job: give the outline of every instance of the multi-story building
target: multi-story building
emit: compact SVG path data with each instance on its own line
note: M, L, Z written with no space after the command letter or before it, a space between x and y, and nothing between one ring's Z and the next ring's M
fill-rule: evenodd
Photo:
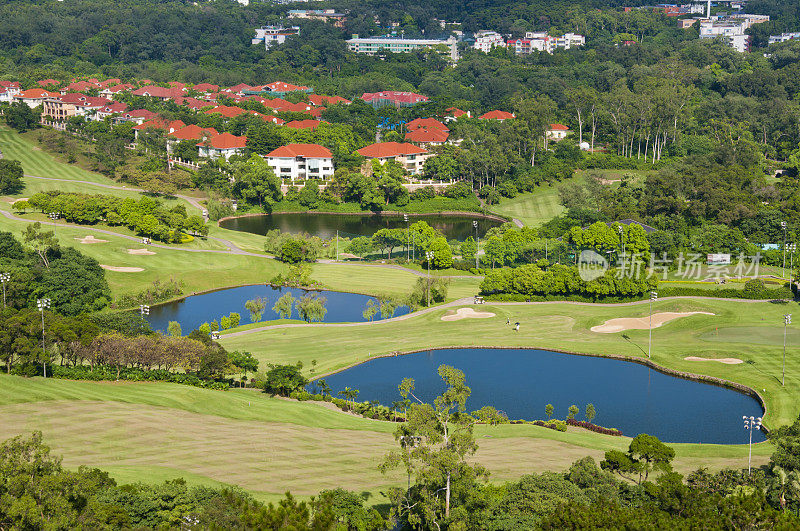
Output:
M319 20L330 22L337 27L342 28L346 20L346 14L342 13L337 13L334 9L314 10L301 10L297 9L288 11L288 18Z
M740 52L745 52L749 50L750 40L750 36L746 34L746 31L755 24L769 21L769 15L737 14L724 17L711 17L700 21L700 39L721 38L726 41L728 45Z
M403 107L409 107L421 103L428 102L429 98L423 95L411 92L399 91L383 91L374 93L364 93L360 98L365 102L370 104L375 108L379 108L388 106Z
M61 96L59 92L49 92L43 89L34 88L26 90L12 96L13 101L27 104L31 109L43 104L46 99L57 98Z
M779 35L771 35L769 38L769 44L779 43L788 41L793 40L800 40L800 32L792 32L790 33L783 33Z
M383 164L389 161L394 161L402 165L409 173L413 175L422 173L425 161L432 156L427 149L409 143L387 142L371 144L356 151L369 160L376 160Z
M201 158L208 158L212 159L225 158L227 161L231 156L239 154L246 148L247 136L236 136L226 132L221 134L207 138L197 144L198 148L198 153Z
M60 97L46 98L43 102L43 106L42 115L57 120L63 120L75 116L89 117L100 109L111 103L111 100L101 97L92 97L79 93L69 93Z
M452 58L457 59L457 39L452 36L446 39L408 39L391 35L372 37L367 37L361 38L358 34L354 34L351 39L347 40L348 48L352 52L372 55L383 52L400 53L406 53L426 49L434 49L441 48L446 51Z
M289 144L280 147L267 154L266 158L268 163L273 169L276 175L282 178L291 180L316 178L326 180L334 175L334 167L331 152L323 146L316 144Z
M474 49L487 53L494 47L506 47L506 43L502 35L496 32L487 30L480 30L475 35L475 42L473 46Z
M585 45L585 37L581 35L572 33L568 33L561 36L552 36L544 32L527 32L524 39L513 39L508 41L507 45L511 48L519 55L531 53L535 51L545 52L551 54L557 49L569 49L573 47L581 46Z
M297 26L285 27L281 25L279 26L264 26L255 30L255 36L250 43L255 44L264 44L266 49L268 49L274 44L283 44L289 36L299 35L301 29Z

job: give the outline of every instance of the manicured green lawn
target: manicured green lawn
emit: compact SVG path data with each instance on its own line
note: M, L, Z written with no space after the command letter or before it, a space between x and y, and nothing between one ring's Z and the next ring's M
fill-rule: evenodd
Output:
M165 383L83 382L59 380L28 379L2 374L0 378L0 439L39 429L54 452L63 456L67 467L86 465L108 470L119 482L158 482L175 477L185 477L192 484L214 485L236 484L268 502L287 490L304 497L328 488L342 487L375 495L369 503L380 501L380 492L405 480L401 473L379 474L376 464L393 445L393 423L362 419L312 403L303 403L272 398L252 390L213 391ZM570 463L588 454L600 459L605 449L625 449L630 439L605 436L576 429L563 433L528 425L505 425L496 427L478 426L475 433L480 447L475 459L489 468L493 482L512 479L526 473L565 469ZM676 469L685 473L701 465L716 469L726 466L741 467L746 461L746 446L693 445L677 444ZM754 446L754 463L763 464L772 449L767 443Z
M536 227L543 224L565 211L565 208L561 205L558 194L558 185L547 184L536 188L536 190L530 193L521 194L511 199L504 199L496 205L491 205L490 210L504 216L518 219L528 226Z
M333 324L271 330L221 340L229 350L248 350L263 363L293 363L301 360L306 368L311 366L311 360L317 360L317 374L326 374L379 355L423 349L427 347L482 346L535 347L601 355L614 354L641 358L646 357L648 330L636 330L607 334L592 332L590 328L612 318L647 316L648 302L629 306L580 305L569 303L517 304L488 304L474 307L479 310L495 313L497 317L443 322L444 309L396 322L342 326ZM716 315L694 315L677 319L653 330L653 361L662 366L688 372L699 373L739 382L759 391L767 406L766 425L771 426L792 422L798 415L797 395L800 389L800 344L788 347L786 388L780 386L781 352L776 346L740 341L747 334L758 334L751 327L779 326L784 313L790 313L796 304L746 303L732 301L683 299L657 301L652 311L706 311ZM739 358L746 362L738 365L726 365L711 361L685 361L688 356L708 358ZM746 333L731 336L731 331L709 340L715 329L747 327ZM506 318L523 323L520 331L513 334L505 324ZM765 333L774 336L774 329Z

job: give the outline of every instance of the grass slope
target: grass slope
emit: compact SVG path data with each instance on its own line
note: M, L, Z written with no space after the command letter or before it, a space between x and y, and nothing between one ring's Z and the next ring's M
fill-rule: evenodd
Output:
M0 375L0 439L35 430L42 430L46 440L70 468L85 465L104 468L121 482L156 481L182 476L192 483L209 485L236 484L269 501L286 490L308 496L326 488L341 487L376 494L388 486L405 482L401 473L382 475L375 468L381 457L394 445L392 423L362 419L312 403L302 403L272 398L251 390L213 391L166 383L119 383L32 379ZM563 469L586 454L599 458L606 449L626 447L630 439L604 436L576 429L563 434L534 426L506 425L497 427L477 426L476 434L480 447L476 459L491 469L493 481L512 479L526 473ZM675 467L683 473L701 465L715 468L744 465L747 446L675 445L678 457ZM767 443L754 446L755 463L764 463L772 449Z

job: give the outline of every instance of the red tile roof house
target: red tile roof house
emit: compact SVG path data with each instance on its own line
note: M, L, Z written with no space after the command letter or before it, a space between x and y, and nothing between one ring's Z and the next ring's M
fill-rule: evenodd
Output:
M222 92L226 92L232 94L243 95L245 90L250 91L255 91L255 88L244 83L240 83L240 84L233 86L223 90Z
M432 146L441 145L447 142L449 135L448 131L436 128L427 128L421 127L406 133L405 140L417 144L428 147Z
M247 136L235 136L226 132L198 143L198 152L200 157L215 159L222 157L227 160L232 156L236 154L241 154L246 145L247 140Z
M132 95L137 96L141 96L152 97L164 101L179 97L184 95L184 89L175 87L171 88L160 87L152 85L148 85L132 91Z
M13 101L13 97L9 90L4 87L0 86L0 102L5 103L10 103Z
M240 115L248 112L248 111L239 107L221 105L205 111L205 114L219 114L225 118L233 118Z
M493 110L486 113L478 117L478 119L487 120L495 120L502 121L515 118L515 114L504 111L497 110Z
M309 94L308 98L312 105L319 106L333 105L341 103L350 105L351 101L339 96L326 96L313 94Z
M40 87L44 87L52 85L60 85L60 81L50 78L46 79L37 81L37 83Z
M263 86L261 90L266 90L270 92L275 92L286 93L290 92L299 91L305 92L310 90L310 88L305 86L299 86L287 83L281 81L277 81Z
M87 81L76 81L69 84L65 87L60 90L61 94L64 95L70 92L81 92L93 89L101 89L99 83Z
M469 118L471 117L471 113L460 109L455 107L451 107L446 110L445 121L450 121L455 120L465 115Z
M125 112L127 109L127 105L120 102L116 102L105 106L97 110L95 115L98 120L102 120L115 114L119 114Z
M171 152L173 145L179 142L188 140L190 141L201 142L211 138L220 134L213 128L201 128L200 126L192 124L193 125L187 125L172 132L167 135L167 153Z
M288 178L292 181L299 179L317 178L325 180L332 177L334 173L332 154L327 148L317 144L289 144L278 148L267 154L266 158L268 163L273 169L276 175L284 179Z
M156 118L137 125L133 127L135 135L135 139L138 139L139 133L150 129L159 129L165 131L166 134L170 134L179 129L183 128L186 124L180 120L169 122L160 118Z
M303 129L316 130L322 122L318 120L298 120L294 121L286 122L285 126L294 129Z
M42 115L58 120L62 120L74 116L83 116L89 118L99 109L111 103L111 100L100 97L92 97L79 93L71 93L57 97L44 99L43 108Z
M34 88L23 91L13 96L14 101L18 101L27 104L31 109L43 104L44 100L50 98L57 98L61 96L61 94L57 92L49 92L43 89Z
M138 125L153 119L157 117L157 113L144 109L138 109L132 111L126 112L122 115L116 118L115 121L120 122L130 121L134 122Z
M214 85L209 83L201 83L188 88L191 90L200 93L214 93L218 92L220 87L218 85Z
M376 108L387 106L404 107L412 106L418 103L429 102L429 97L411 92L391 91L382 91L374 93L364 93L361 97L362 100Z
M358 153L370 160L378 160L381 164L391 160L399 163L412 175L421 173L425 161L432 156L425 148L419 147L409 143L387 142L382 143L376 143L357 150Z
M546 132L547 139L555 140L557 141L566 138L566 137L570 131L569 127L562 124L550 124Z
M131 84L128 83L124 84L119 84L110 86L103 89L99 91L99 95L104 97L111 98L116 94L133 90L134 86Z
M450 129L440 122L432 118L418 118L411 121L406 124L406 131L413 131L421 128L428 129L438 129L446 132Z

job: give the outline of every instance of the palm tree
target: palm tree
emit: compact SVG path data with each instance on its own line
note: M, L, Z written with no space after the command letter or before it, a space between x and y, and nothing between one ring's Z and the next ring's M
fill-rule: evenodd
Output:
M772 470L773 474L773 479L771 485L771 489L776 491L782 509L785 510L787 505L787 498L796 498L800 497L800 474L796 469L789 472L779 466L775 465Z
M348 407L350 410L354 409L354 401L360 392L356 389L353 389L345 386L344 390L340 391L338 394L343 396L348 402Z

